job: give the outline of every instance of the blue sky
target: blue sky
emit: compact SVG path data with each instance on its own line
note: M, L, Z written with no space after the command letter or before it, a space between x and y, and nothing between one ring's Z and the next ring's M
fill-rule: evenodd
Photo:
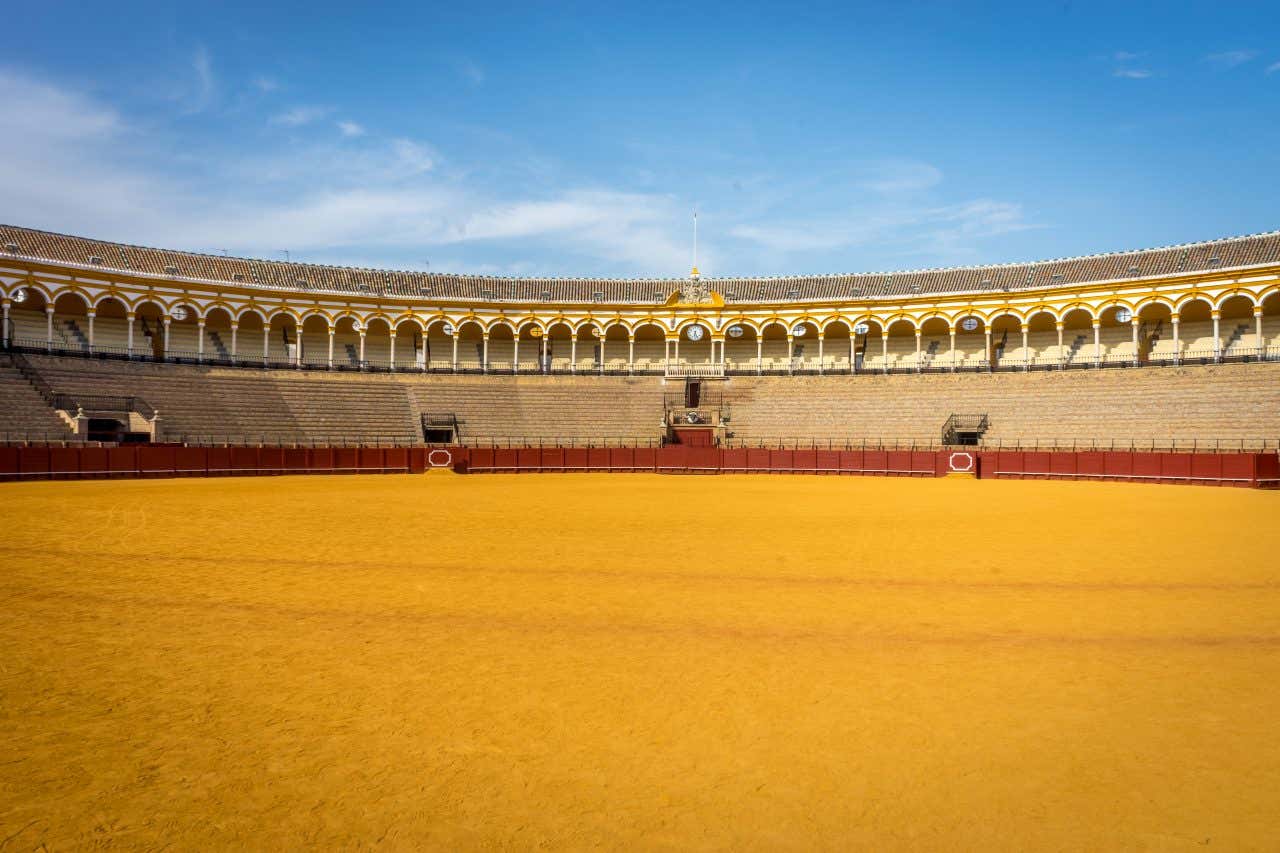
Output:
M690 266L690 211L699 210L701 268L706 275L765 275L882 270L1036 259L1182 242L1280 228L1280 4L776 4L413 4L373 7L319 2L263 8L256 4L10 4L0 82L5 121L0 140L0 221L149 245L329 263L513 275L680 276Z

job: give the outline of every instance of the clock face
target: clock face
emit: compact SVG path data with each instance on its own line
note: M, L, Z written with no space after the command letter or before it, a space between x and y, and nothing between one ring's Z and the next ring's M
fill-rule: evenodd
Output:
M969 317L971 318L965 318L961 323L961 328L965 331L972 331L978 328L979 322L976 318Z
M792 328L792 333L794 337L801 337L805 336L807 327L803 324L798 324Z
M692 341L697 341L702 339L705 333L703 327L696 325L694 325L687 328L686 333L687 338Z
M854 328L855 334L860 335L865 335L869 333L869 324L865 323L858 323Z
M1128 322L1132 319L1132 312L1126 308L1121 308L1116 313L1116 320L1121 323Z
M185 307L179 306L172 311L172 318L180 322L186 320L188 316L188 312Z

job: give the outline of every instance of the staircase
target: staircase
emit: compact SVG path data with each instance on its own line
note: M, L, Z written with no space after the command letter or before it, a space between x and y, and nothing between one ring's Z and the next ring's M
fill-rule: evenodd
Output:
M1076 357L1085 344L1086 340L1086 335L1079 335L1074 338L1071 344L1064 363L1068 364L1073 363Z
M1240 342L1249 329L1249 324L1238 324L1232 331L1232 332L1223 346L1221 352L1223 356L1228 355L1233 346Z
M979 444L982 436L989 427L989 420L987 414L958 414L952 413L943 425L941 439L942 445L954 445L975 446Z
M73 347L87 352L90 347L87 336L83 333L74 319L67 319L63 321L64 331L64 337L69 338L69 342Z
M216 331L210 329L209 334L209 339L213 345L218 358L225 361L231 361L231 355L221 338L220 334Z

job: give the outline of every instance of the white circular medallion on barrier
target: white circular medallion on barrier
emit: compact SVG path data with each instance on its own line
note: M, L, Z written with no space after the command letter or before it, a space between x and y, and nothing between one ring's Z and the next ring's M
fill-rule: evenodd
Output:
M446 449L438 449L430 450L427 459L428 464L432 467L446 467L451 464L452 460L451 452Z
M976 318L970 317L961 321L961 328L965 331L973 331L978 328L979 322Z
M862 323L858 323L854 328L854 333L857 335L865 335L869 333L869 324L864 322Z
M697 341L702 339L705 333L705 331L702 326L696 325L691 325L686 330L686 335L689 340L693 341Z
M735 324L729 327L727 331L728 336L732 338L739 338L743 336L744 332L743 326Z
M949 469L952 471L965 473L974 471L974 459L973 454L966 452L952 452L949 458Z

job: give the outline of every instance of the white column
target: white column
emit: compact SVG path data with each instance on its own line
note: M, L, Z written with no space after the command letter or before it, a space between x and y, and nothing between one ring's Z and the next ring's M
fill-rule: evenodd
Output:
M917 372L920 373L922 369L921 358L921 347L922 333L920 329L915 329L915 346L916 364Z
M550 369L549 360L549 350L548 335L544 330L541 343L541 362L539 369L539 373L549 373Z
M1063 349L1064 331L1064 323L1060 321L1056 323L1058 354L1058 360L1060 365L1064 364L1065 360L1065 354Z
M487 373L488 363L489 334L487 332L482 335L482 373Z
M598 369L600 375L604 375L605 372L607 331L602 331L599 341L599 364Z
M238 358L238 322L231 322L231 349L230 356L232 361L235 362Z
M47 332L47 348L51 353L53 341L53 323L54 307L51 305L46 306Z
M1174 357L1175 365L1179 365L1181 354L1180 340L1179 317L1178 313L1171 316L1171 321L1173 333L1174 349Z
M1263 315L1261 306L1254 307L1254 313L1256 326L1255 337L1255 351L1260 360L1263 355Z
M678 335L674 340L673 346L674 354L674 360L677 366L680 364L680 357L679 353L680 343L680 339Z
M303 354L303 340L302 327L298 324L295 328L295 367L300 368L302 364Z
M335 331L331 326L328 330L327 365L331 371L333 368L333 355L334 347Z
M197 322L198 330L197 351L198 361L202 361L204 345L205 319L201 318Z
M634 374L634 349L635 339L633 333L628 333L628 374Z
M520 332L518 329L514 335L513 344L513 374L519 374L519 350Z
M851 375L856 372L855 366L856 362L856 335L851 328L850 330L849 345L849 369Z
M452 336L452 371L456 374L458 371L458 330L454 329Z
M170 332L171 318L168 316L163 316L163 348L162 353L164 358L168 358L170 343Z
M956 368L956 331L954 326L949 327L950 349L950 368L951 372L955 372Z
M992 366L992 348L991 329L989 325L984 326L985 344L985 359L988 369L990 370Z
M757 375L762 375L762 332L758 332L756 336L757 338Z
M95 322L96 312L91 310L87 311L88 329L88 342L89 352L92 353L94 348L95 334Z
M792 374L794 371L794 334L788 333L786 337L787 341L787 366L788 374Z
M127 354L132 357L134 342L134 335L135 315L132 311L127 314Z
M1102 360L1100 338L1100 321L1095 319L1092 324L1094 341L1094 359L1095 367L1099 367Z
M362 371L365 367L365 353L366 331L362 328L358 331L359 343L359 354L358 356L359 366Z
M1029 370L1030 356L1028 338L1028 327L1026 323L1021 323L1021 329L1023 364L1024 372Z
M824 372L824 336L820 334L818 339L819 341L819 373L821 376Z
M10 301L6 299L2 304L3 317L0 321L0 338L2 338L3 347L9 347L9 327Z
M395 368L395 353L396 333L394 329L391 329L389 333L389 370L394 372Z
M887 357L888 351L887 330L883 329L881 331L882 343L882 367L883 373L887 375L889 371L889 367Z
M1212 312L1213 330L1213 335L1214 341L1213 346L1214 362L1220 362L1221 356L1221 344L1219 336L1220 313L1216 310Z
M1139 326L1140 322L1138 317L1135 315L1131 318L1132 342L1134 350L1133 361L1133 366L1138 366L1140 361L1139 356Z
M577 332L571 332L571 354L570 373L576 373L576 346Z
M262 356L264 364L269 360L269 348L270 326L269 322L264 323L263 332L263 347Z

